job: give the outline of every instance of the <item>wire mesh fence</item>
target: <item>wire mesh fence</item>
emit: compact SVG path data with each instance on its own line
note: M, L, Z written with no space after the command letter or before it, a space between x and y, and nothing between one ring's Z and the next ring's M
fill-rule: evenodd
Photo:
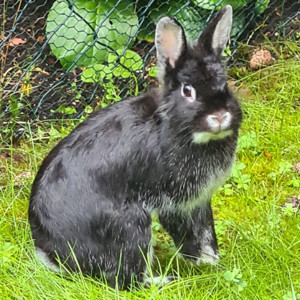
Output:
M6 1L0 4L1 23L0 34L1 70L0 95L1 100L0 113L2 132L7 132L12 128L22 129L22 122L32 122L39 120L70 118L77 118L97 107L104 107L127 96L136 95L150 85L155 85L156 65L154 39L155 24L163 16L172 16L183 25L188 39L196 39L216 11L226 4L232 4L234 12L233 27L231 33L231 42L228 55L236 48L239 41L248 41L258 36L256 32L262 32L264 36L293 35L299 38L299 1L239 0L194 0L190 1L172 0L161 1L155 0L103 0L50 0Z

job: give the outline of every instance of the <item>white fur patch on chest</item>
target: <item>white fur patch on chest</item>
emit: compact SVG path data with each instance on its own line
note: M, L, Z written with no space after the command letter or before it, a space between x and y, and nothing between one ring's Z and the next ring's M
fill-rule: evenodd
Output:
M200 187L198 195L192 198L187 199L183 201L180 203L178 208L183 212L187 213L191 213L194 209L210 201L212 196L215 192L226 180L231 170L231 165L229 168L224 171L219 169L214 172L202 187Z

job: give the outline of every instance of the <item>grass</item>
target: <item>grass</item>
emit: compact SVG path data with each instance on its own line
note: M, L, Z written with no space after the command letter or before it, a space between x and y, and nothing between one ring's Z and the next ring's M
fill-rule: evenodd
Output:
M59 275L46 270L36 261L27 218L28 199L33 178L42 159L61 135L65 135L69 129L56 130L52 127L40 128L37 133L30 133L27 139L18 147L11 146L0 149L0 299L285 299L300 299L300 223L298 211L287 199L300 195L300 175L294 167L300 160L300 64L295 60L283 60L275 65L253 73L246 73L235 81L237 92L241 94L241 101L244 113L244 119L240 137L236 163L232 175L223 187L214 195L213 205L220 248L221 260L217 266L191 267L180 260L174 259L167 268L174 252L171 239L163 232L160 225L155 221L153 227L157 244L156 252L161 262L162 270L179 275L179 279L161 288L154 286L126 292L119 292L108 287L100 281L77 274Z

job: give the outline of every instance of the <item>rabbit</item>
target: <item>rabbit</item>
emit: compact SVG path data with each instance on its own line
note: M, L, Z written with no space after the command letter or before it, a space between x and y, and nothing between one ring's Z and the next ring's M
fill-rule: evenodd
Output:
M225 68L221 61L222 52L228 42L232 21L232 8L228 5L220 10L203 31L198 40L188 44L182 26L173 18L164 17L158 21L155 35L160 87L140 96L124 99L94 113L55 146L42 163L33 184L29 204L29 220L37 255L41 262L53 271L60 271L59 262L68 269L99 277L103 276L109 285L128 289L133 279L137 282L146 282L146 258L151 248L151 212L156 211L162 226L172 237L182 256L197 265L201 263L215 263L218 259L218 249L211 206L211 198L216 189L223 183L230 172L234 161L239 129L242 119L242 113L238 102L229 90L226 80Z

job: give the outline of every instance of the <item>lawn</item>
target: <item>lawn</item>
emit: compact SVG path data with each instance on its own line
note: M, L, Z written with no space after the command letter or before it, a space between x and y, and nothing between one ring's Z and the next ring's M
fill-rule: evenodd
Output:
M120 292L110 288L100 281L80 274L55 274L43 268L36 260L27 219L28 200L32 181L43 158L55 143L70 131L75 121L68 125L57 123L53 125L41 124L34 131L28 126L28 133L18 146L1 145L0 154L0 299L285 299L300 299L300 222L299 213L300 191L300 76L299 49L294 49L288 60L280 56L274 65L255 72L251 72L243 69L235 70L231 83L239 97L244 113L244 119L240 134L236 163L231 176L223 187L219 189L213 199L213 207L221 257L220 263L216 266L207 266L193 267L174 257L174 250L171 240L164 232L155 219L153 225L155 248L160 261L153 266L153 271L177 275L179 279L161 288L154 285L149 288L142 287L136 290Z

